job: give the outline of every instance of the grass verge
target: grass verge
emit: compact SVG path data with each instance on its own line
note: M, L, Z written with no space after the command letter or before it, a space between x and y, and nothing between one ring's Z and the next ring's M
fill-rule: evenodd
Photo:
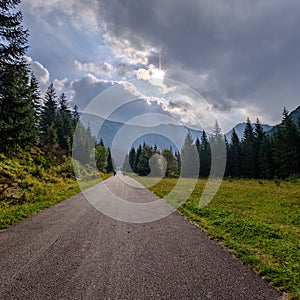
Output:
M81 191L80 187L84 189L90 187L111 176L111 174L101 174L101 180L99 176L82 176L83 179L79 187L77 180L73 177L73 166L70 158L66 158L62 161L58 161L52 156L44 152L37 148L33 148L28 152L21 152L12 159L0 154L0 230L6 228L19 221L74 195Z

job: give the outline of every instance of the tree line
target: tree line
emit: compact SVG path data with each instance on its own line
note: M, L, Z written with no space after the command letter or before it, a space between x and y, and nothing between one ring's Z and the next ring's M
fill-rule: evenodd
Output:
M57 96L53 82L48 88L44 97L41 94L38 80L31 71L25 59L29 34L28 30L24 28L22 24L23 18L22 13L16 9L21 0L2 0L0 6L0 129L1 134L0 143L0 152L10 156L23 149L37 145L62 155L70 156L72 151L72 144L80 158L81 163L86 164L91 162L91 152L95 158L97 167L101 172L113 172L113 165L110 150L104 146L103 141L97 142L89 127L85 127L79 120L80 115L76 105L72 110L68 104L68 100L65 94ZM75 141L72 140L76 129Z
M234 130L233 130L230 142L226 142L227 150L227 163L225 175L230 177L261 178L271 179L274 178L287 178L290 176L298 176L300 172L300 124L294 121L288 111L284 109L281 123L268 133L265 133L258 119L255 124L251 124L251 120L247 119L246 126L241 141Z
M279 178L284 179L290 176L298 176L300 172L300 122L295 123L288 111L284 109L281 123L268 133L264 132L263 127L258 118L253 125L248 117L242 138L240 140L234 128L229 142L223 134L217 122L216 123L212 134L208 134L203 130L200 138L194 139L190 133L187 133L182 149L174 152L171 148L162 152L158 151L156 146L154 147L144 144L139 146L137 149L133 148L126 157L122 168L127 172L133 172L141 176L156 175L168 177L197 177L204 178L209 176L211 172L212 160L212 149L216 149L213 159L216 160L226 158L225 169L225 177L238 178L245 178L268 179ZM224 144L226 149L226 155L219 155L223 150L222 144Z

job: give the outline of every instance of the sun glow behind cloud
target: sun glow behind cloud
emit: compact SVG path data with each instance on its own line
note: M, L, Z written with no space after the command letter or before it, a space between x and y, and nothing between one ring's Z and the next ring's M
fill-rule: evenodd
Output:
M154 68L155 69L151 69L150 72L150 78L153 79L164 79L165 75L165 72L163 70Z

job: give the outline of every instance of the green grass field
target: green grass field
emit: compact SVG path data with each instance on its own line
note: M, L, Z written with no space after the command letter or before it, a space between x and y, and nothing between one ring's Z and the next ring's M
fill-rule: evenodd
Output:
M178 209L181 213L204 228L211 237L218 240L243 262L249 265L281 291L288 293L289 299L300 299L300 182L296 180L284 182L261 180L224 180L218 192L211 203L203 209L199 209L199 200L207 181L199 179L191 197ZM162 198L176 185L177 179L163 179L149 189ZM149 179L139 177L138 179L142 184L149 183ZM188 188L188 179L184 179Z

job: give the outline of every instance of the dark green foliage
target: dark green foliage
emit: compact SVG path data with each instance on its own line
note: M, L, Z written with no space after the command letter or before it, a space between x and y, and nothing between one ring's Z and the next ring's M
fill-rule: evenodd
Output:
M242 162L241 165L243 177L251 178L255 177L254 158L255 160L254 150L255 144L254 138L254 134L251 122L249 118L247 118L247 120L243 137L241 143Z
M275 174L278 177L282 178L286 178L290 175L299 174L300 168L299 156L300 154L300 139L299 130L286 109L284 109L282 122L276 130L274 134L274 144Z
M228 157L228 162L227 166L228 170L228 175L234 178L239 178L241 174L241 147L239 139L234 129L231 136L231 142L229 146Z
M57 114L57 119L56 124L57 122L57 128L58 142L59 146L69 154L71 153L71 147L74 131L74 120L67 102L67 99L64 93L59 97L59 108Z
M167 165L166 168L165 176L170 178L174 178L179 176L179 172L177 160L172 151L170 150L164 149L161 154L164 158L166 162Z
M136 173L136 165L137 167L136 158L137 160L136 156L136 152L134 148L133 147L129 153L129 158L128 156L129 164L130 168L125 171L130 172L132 171Z
M216 120L212 135L210 137L210 148L212 160L210 172L210 175L214 177L223 177L226 164L226 146L224 137L222 133L222 131L217 121Z
M0 126L1 137L0 144L0 151L10 154L20 147L23 148L34 144L37 138L37 132L35 126L35 111L32 102L28 81L28 67L25 61L24 57L27 47L28 31L23 29L22 22L22 13L14 9L21 1L13 0L3 0L0 6L0 109L1 113Z
M104 172L106 172L108 165L108 158L109 154L108 149L106 149L102 140L95 148L95 155L96 165L98 170Z
M46 145L53 145L57 143L57 125L61 125L62 124L58 124L57 119L57 110L58 106L57 102L57 98L55 90L53 83L48 87L45 97L45 100L44 105L42 109L40 126L41 138L42 143Z
M141 154L139 155L138 160L137 167L137 171L138 175L142 176L146 176L150 174L151 171L149 163L149 159L156 153L154 148L150 146L149 146L144 143Z
M200 165L199 160L199 156L198 151L193 139L192 134L188 133L185 139L183 147L181 151L181 176L184 177L189 177L194 178L199 176L199 169Z
M108 153L107 162L106 172L109 173L111 173L115 171L113 160L111 155L111 151L110 148L107 148Z
M203 129L201 137L201 141L199 153L200 161L200 177L208 177L210 172L211 160L211 151L209 142L207 136L206 132Z
M80 122L78 122L78 123L75 130L73 142L72 153L73 158L78 161L82 164L85 165L91 163L92 159L92 153L95 147L96 142L95 137L92 136L91 131L89 127L87 128ZM102 168L103 170L106 166Z

